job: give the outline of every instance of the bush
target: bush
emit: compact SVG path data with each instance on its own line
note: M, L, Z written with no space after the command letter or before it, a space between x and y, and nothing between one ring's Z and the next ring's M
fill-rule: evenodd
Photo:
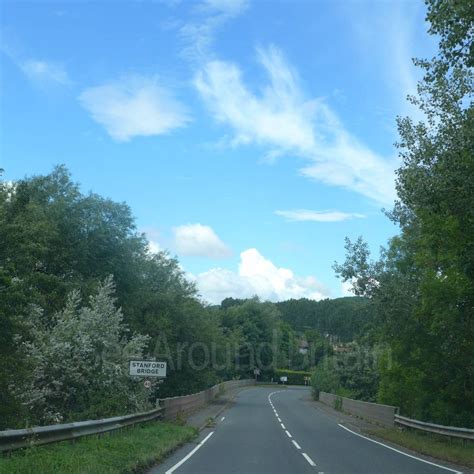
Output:
M317 367L311 378L311 385L313 389L313 395L315 399L319 399L319 394L321 391L331 393L337 393L341 387L340 380L338 375L335 371L328 369L327 365L323 363L319 363Z
M148 402L148 395L136 381L130 380L128 373L128 362L130 358L141 357L149 338L139 335L128 335L121 311L115 305L113 280L109 278L98 287L97 294L91 297L88 305L83 305L78 292L71 293L64 309L55 315L53 324L49 324L44 320L42 311L36 307L31 308L29 320L31 339L20 339L19 351L31 373L25 380L20 380L11 388L29 412L29 421L33 423L48 424L87 418L95 418L123 414L133 411L140 411L151 407Z

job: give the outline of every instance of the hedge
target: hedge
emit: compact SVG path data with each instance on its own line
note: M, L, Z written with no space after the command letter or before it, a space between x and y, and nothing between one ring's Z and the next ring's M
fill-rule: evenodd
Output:
M281 376L287 376L288 380L286 383L290 385L305 385L304 377L311 377L313 373L304 371L298 371L283 369L278 369L274 371L278 381L279 381ZM310 386L310 381L307 381L306 384Z

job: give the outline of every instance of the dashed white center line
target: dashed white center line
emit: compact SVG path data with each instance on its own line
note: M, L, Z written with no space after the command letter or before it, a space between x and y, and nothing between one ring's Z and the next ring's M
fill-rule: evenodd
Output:
M224 416L221 418L221 422L224 421L225 417Z
M283 430L285 430L286 435L290 438L293 444L296 448L296 449L300 450L302 449L300 445L294 440L291 434L286 428L279 416L271 400L271 396L275 393L279 393L277 392L272 392L268 397L268 398L270 405L274 412ZM313 467L317 466L316 465L312 459L305 453L301 453L308 463ZM320 474L325 474L323 473L317 473Z
M317 465L314 462L306 453L302 453L303 456L311 466L315 467Z
M292 442L297 449L300 450L301 448L298 443L294 440L292 440Z

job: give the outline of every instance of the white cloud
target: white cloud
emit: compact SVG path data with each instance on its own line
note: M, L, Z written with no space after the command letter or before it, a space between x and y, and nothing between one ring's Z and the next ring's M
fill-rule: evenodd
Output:
M195 61L200 61L207 57L210 53L210 49L214 40L215 31L220 28L229 20L241 14L248 7L248 0L204 0L196 5L195 12L197 16L194 20L186 23L179 30L180 35L185 44L183 55L188 59Z
M279 50L273 46L265 50L258 50L259 61L267 72L269 83L256 95L244 84L239 67L232 63L221 61L209 61L197 72L194 84L217 121L232 128L233 132L232 145L256 144L269 148L269 156L277 156L283 153L296 155L304 158L310 163L299 171L302 175L328 184L342 187L359 193L378 203L390 205L395 197L394 178L395 160L385 158L372 151L349 133L335 114L323 100L307 100L301 90L296 72L287 64Z
M390 112L391 121L395 114L409 115L415 119L424 119L424 114L415 106L405 99L408 94L417 94L417 82L421 76L421 71L414 66L411 58L415 57L424 49L423 57L427 57L426 49L432 49L433 55L436 50L436 40L423 32L419 37L416 33L426 16L426 6L421 2L377 2L369 3L362 8L348 2L343 5L341 10L350 20L350 26L354 32L353 38L360 51L360 60L369 62L378 69L373 74L379 74L391 93L396 102L395 110ZM426 30L430 27L425 23ZM369 49L371 54L367 55Z
M163 250L158 242L150 240L148 242L148 248L150 252L150 253L155 254L160 252Z
M339 211L317 211L311 210L300 209L296 210L278 210L274 213L291 221L303 221L326 222L337 222L357 218L365 218L365 215L356 213L346 213Z
M19 63L19 66L29 79L35 82L53 82L64 85L72 84L67 72L63 66L57 63L40 60L30 59Z
M223 268L215 268L200 274L195 277L198 288L204 299L212 303L219 304L225 297L246 298L256 295L265 300L280 301L292 298L306 298L318 300L328 297L328 290L313 276L303 277L296 276L290 269L280 268L260 254L256 248L246 250L240 254L240 261L237 273Z
M202 256L212 258L223 258L231 256L231 250L224 244L211 227L205 225L197 224L192 224L184 225L174 228L174 243L176 250L180 255L195 256Z
M165 250L162 245L160 241L162 240L160 232L156 228L152 227L146 227L139 230L144 235L148 242L148 252L151 254L156 254Z
M176 128L184 126L191 120L185 107L174 98L170 91L161 86L156 79L138 76L134 76L123 80L87 89L78 97L81 103L91 114L94 120L104 126L110 136L119 141L127 141L136 136L151 136L165 134Z
M354 296L354 294L352 290L354 281L347 281L341 283L341 292L342 296L346 297L347 296Z

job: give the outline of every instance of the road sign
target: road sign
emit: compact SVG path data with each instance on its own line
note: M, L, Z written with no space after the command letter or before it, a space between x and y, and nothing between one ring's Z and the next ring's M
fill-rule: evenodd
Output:
M260 370L259 368L255 368L254 371L254 375L260 375Z
M129 372L130 376L147 377L166 377L167 363L147 360L131 360L129 363Z
M150 389L152 384L153 383L149 380L147 378L144 382L144 386L146 389Z
M310 381L310 377L309 376L305 376L304 379L306 381Z
M280 379L281 382L286 382L288 381L288 377L286 376L281 376Z

